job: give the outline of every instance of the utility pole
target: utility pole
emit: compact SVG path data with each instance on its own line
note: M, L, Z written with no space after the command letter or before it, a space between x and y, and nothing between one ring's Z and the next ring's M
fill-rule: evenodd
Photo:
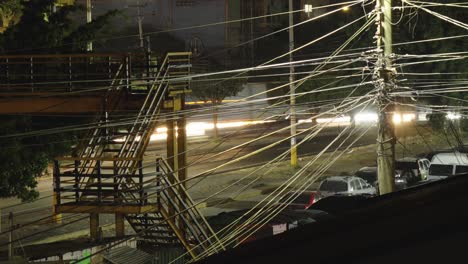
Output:
M376 0L376 10L377 14L376 18L377 30L376 34L377 48L377 65L374 74L374 81L379 91L378 100L379 121L378 126L377 149L378 181L380 194L392 193L395 189L394 176L395 178L395 137L393 121L391 117L394 111L393 105L389 99L389 93L393 90L394 86L395 71L392 67L391 55L392 53L392 0Z
M137 18L139 31L140 47L143 51L144 47L144 44L143 29L142 25L144 17L141 15L141 6L139 1L137 1Z
M295 100L296 102L295 93L295 84L293 83L295 79L294 73L293 60L293 56L292 52L294 49L294 33L293 22L294 24L293 17L293 0L289 0L289 47L290 55L289 53L290 69L289 81L290 85L290 127L291 141L290 139L291 151L291 167L297 167L298 163L297 159L296 130L296 117Z
M144 44L143 27L143 22L144 18L141 12L141 7L145 7L146 5L147 4L141 5L139 0L137 0L137 4L135 5L130 5L127 7L133 7L137 8L137 19L139 35L139 46L143 52L144 50Z
M252 41L250 45L250 51L251 67L254 67L255 59L255 47L254 43L256 43ZM254 39L254 20L250 20L250 38L253 39ZM251 0L250 3L250 17L254 17L254 8L255 0Z
M87 17L86 21L87 23L91 23L92 21L92 7L91 0L86 0L86 11ZM87 50L88 52L92 52L93 50L93 43L92 41L88 41L87 46Z

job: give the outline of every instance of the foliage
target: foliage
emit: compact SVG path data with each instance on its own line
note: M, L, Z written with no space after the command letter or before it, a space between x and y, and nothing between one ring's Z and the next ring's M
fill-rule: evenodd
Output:
M465 117L461 119L461 126L463 130L464 131L468 131L468 118Z
M55 157L64 154L69 151L70 147L76 140L76 134L72 133L66 134L56 134L44 136L13 136L16 134L21 134L48 127L52 124L67 122L64 118L38 118L24 117L0 116L0 144L3 148L0 152L0 197L16 196L24 201L29 201L38 197L38 192L33 189L37 186L36 178L40 176L47 167L49 161Z
M65 39L64 43L73 43L72 49L75 50L82 50L82 51L86 49L87 41L95 39L99 32L106 27L109 23L111 19L121 13L117 10L111 10L105 14L94 19L92 23L89 23L81 25L72 31Z
M51 12L51 8L58 0L31 0L23 3L23 13L19 22L15 25L8 28L0 37L1 51L4 53L31 53L31 51L44 53L73 52L80 52L85 50L86 41L94 39L99 32L107 25L110 19L118 14L118 11L111 11L97 18L88 24L82 25L76 25L72 19L72 15L83 10L82 6L73 5L60 7L56 12Z
M66 125L68 120L64 118L47 118L20 116L0 116L0 144L1 148L0 155L0 197L16 196L24 200L33 200L39 195L35 190L37 177L41 175L47 167L48 162L55 157L69 152L77 137L76 133L61 133L49 135L33 136L12 136L19 134ZM15 25L11 25L0 37L0 51L7 54L30 53L51 53L80 52L84 51L86 41L94 38L107 24L110 18L114 17L119 12L113 11L95 19L92 23L80 26L75 24L72 15L83 9L79 6L65 6L58 8L56 12L52 12L52 7L57 0L30 0L22 2L22 17Z
M210 76L203 78L198 78L191 84L191 88L194 96L205 102L209 102L215 105L221 104L226 97L235 96L244 88L243 85L245 83L244 79L238 77L232 74L220 74L218 75ZM219 71L220 66L211 61L210 65L215 65L210 69L208 69L208 72L212 72Z
M2 0L2 2L0 2L0 17L2 24L6 27L10 25L12 21L20 15L22 8L21 0Z
M434 130L439 131L443 130L445 128L446 120L446 114L442 113L433 113L428 115L429 123Z

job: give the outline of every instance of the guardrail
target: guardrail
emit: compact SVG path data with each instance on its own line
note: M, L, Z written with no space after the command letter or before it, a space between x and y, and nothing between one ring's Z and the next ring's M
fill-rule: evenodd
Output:
M52 93L83 90L98 91L100 87L105 87L109 86L120 67L124 65L124 71L121 77L129 90L131 89L132 79L150 76L155 72L156 60L147 54L45 54L43 55L4 55L0 56L0 93Z
M81 161L71 158L67 159L56 160L54 166L54 189L57 195L57 205L72 203L89 203L95 205L117 205L121 204L130 205L146 205L150 203L156 203L154 199L149 199L148 194L153 193L154 198L159 185L159 179L160 173L156 171L149 173L143 173L142 164L141 160L139 161L140 169L131 174L117 175L115 171L116 163L122 159L111 158L109 159L93 159L94 162L92 172L84 174L81 171L83 168ZM85 182L82 181L83 178L90 179ZM123 177L126 181L120 181ZM130 182L133 184L126 184Z

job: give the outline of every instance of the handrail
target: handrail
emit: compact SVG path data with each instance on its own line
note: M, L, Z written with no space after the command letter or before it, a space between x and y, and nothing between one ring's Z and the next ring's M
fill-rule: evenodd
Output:
M133 147L137 148L141 145L138 142L136 147L134 146L135 142L136 135L132 135L132 133L139 132L144 124L144 121L148 120L147 116L150 112L152 117L160 104L165 90L161 91L162 86L168 84L163 82L165 81L167 75L169 67L168 66L168 62L170 55L168 54L161 65L160 69L157 74L145 100L135 120L129 133L131 136L127 137L118 155L118 156L125 155L129 158L129 155L133 155L136 153L123 153L127 148L131 149ZM160 97L155 107L154 107L155 100L159 96ZM159 84L155 92L155 96L153 96L153 92L155 89L157 83ZM161 81L157 82L160 77L163 71L164 72ZM135 165L131 165L130 171L134 170ZM145 141L146 137L139 140L141 141ZM138 152L136 156L142 156ZM142 121L139 120L143 115ZM156 109L152 112L153 107ZM152 100L149 98L153 97ZM118 166L121 167L126 167L124 166ZM145 111L146 107L148 109ZM149 106L147 107L148 102ZM121 173L120 171L117 172ZM148 131L145 132L148 133Z
M125 139L114 152L119 153L112 157L102 157L107 151L99 144L114 144L102 136L107 136L105 122L100 122L97 129L91 130L91 136L79 157L64 157L56 160L74 162L75 166L68 164L63 167L70 170L64 177L75 176L75 181L66 179L63 182L66 187L63 192L75 192L75 196L66 196L79 201L98 199L99 203L104 196L105 202L114 201L119 204L140 201L142 206L148 202L155 202L160 206L160 211L152 211L145 215L133 214L126 218L136 231L139 225L149 223L158 224L151 220L151 216L164 216L166 223L170 226L161 228L171 230L184 245L194 259L198 259L199 250L193 250L193 243L201 243L202 249L214 244L222 244L189 195L187 191L176 177L173 170L164 158L158 156L156 173L145 177L142 168L143 153L146 148L153 130L158 122L157 117L162 108L163 101L168 95L173 83L171 76L190 73L190 52L172 52L167 54L159 68L155 77L150 79L152 82L149 88L148 93L134 121L129 124L130 128L126 129ZM118 103L119 93L124 89L116 90L113 80L105 97L111 108ZM149 200L146 191L156 191L156 197ZM121 73L122 65L117 72L116 78ZM160 244L164 239L154 238ZM169 216L172 212L176 213L176 217ZM108 194L114 192L114 197ZM179 85L183 82L174 82ZM107 116L104 108L103 113ZM192 236L193 242L189 241ZM138 136L141 140L136 140Z
M80 58L101 57L124 57L128 55L128 53L90 53L86 53L80 54L74 53L76 54L35 54L13 55L0 55L0 59L31 58ZM132 53L132 55L140 55L137 53Z
M55 160L62 161L83 161L81 160L88 161L142 161L142 159L136 158L115 157L58 157L60 158L55 158Z
M167 56L188 56L192 55L192 52L169 52L168 51Z
M186 207L188 208L191 207L191 210L196 211L194 212L201 216L202 215L198 208L195 206L195 203L186 190L186 189L181 186L180 186L179 190L182 190L189 204L190 205ZM223 249L225 249L224 246L216 234L207 221L204 217L201 217L202 220L205 226L208 230L207 231L211 233L212 237L220 244ZM162 162L167 169L170 170L170 167L166 160L161 158L158 161ZM175 177L174 176L174 180L177 185L180 185L180 181ZM176 186L172 186L172 188L177 188ZM209 239L210 235L205 238Z

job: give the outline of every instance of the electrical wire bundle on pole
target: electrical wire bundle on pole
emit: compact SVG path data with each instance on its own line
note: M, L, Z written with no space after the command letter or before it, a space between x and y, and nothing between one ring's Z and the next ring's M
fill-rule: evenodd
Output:
M392 66L391 58L392 50L392 29L391 20L392 14L391 5L391 0L376 0L376 19L377 29L375 37L377 42L377 62L374 71L374 83L378 91L377 101L378 107L378 119L377 158L378 174L379 190L380 194L392 193L395 189L394 179L395 175L395 137L392 119L394 108L389 97L389 93L395 88L394 82L395 76L395 72Z

